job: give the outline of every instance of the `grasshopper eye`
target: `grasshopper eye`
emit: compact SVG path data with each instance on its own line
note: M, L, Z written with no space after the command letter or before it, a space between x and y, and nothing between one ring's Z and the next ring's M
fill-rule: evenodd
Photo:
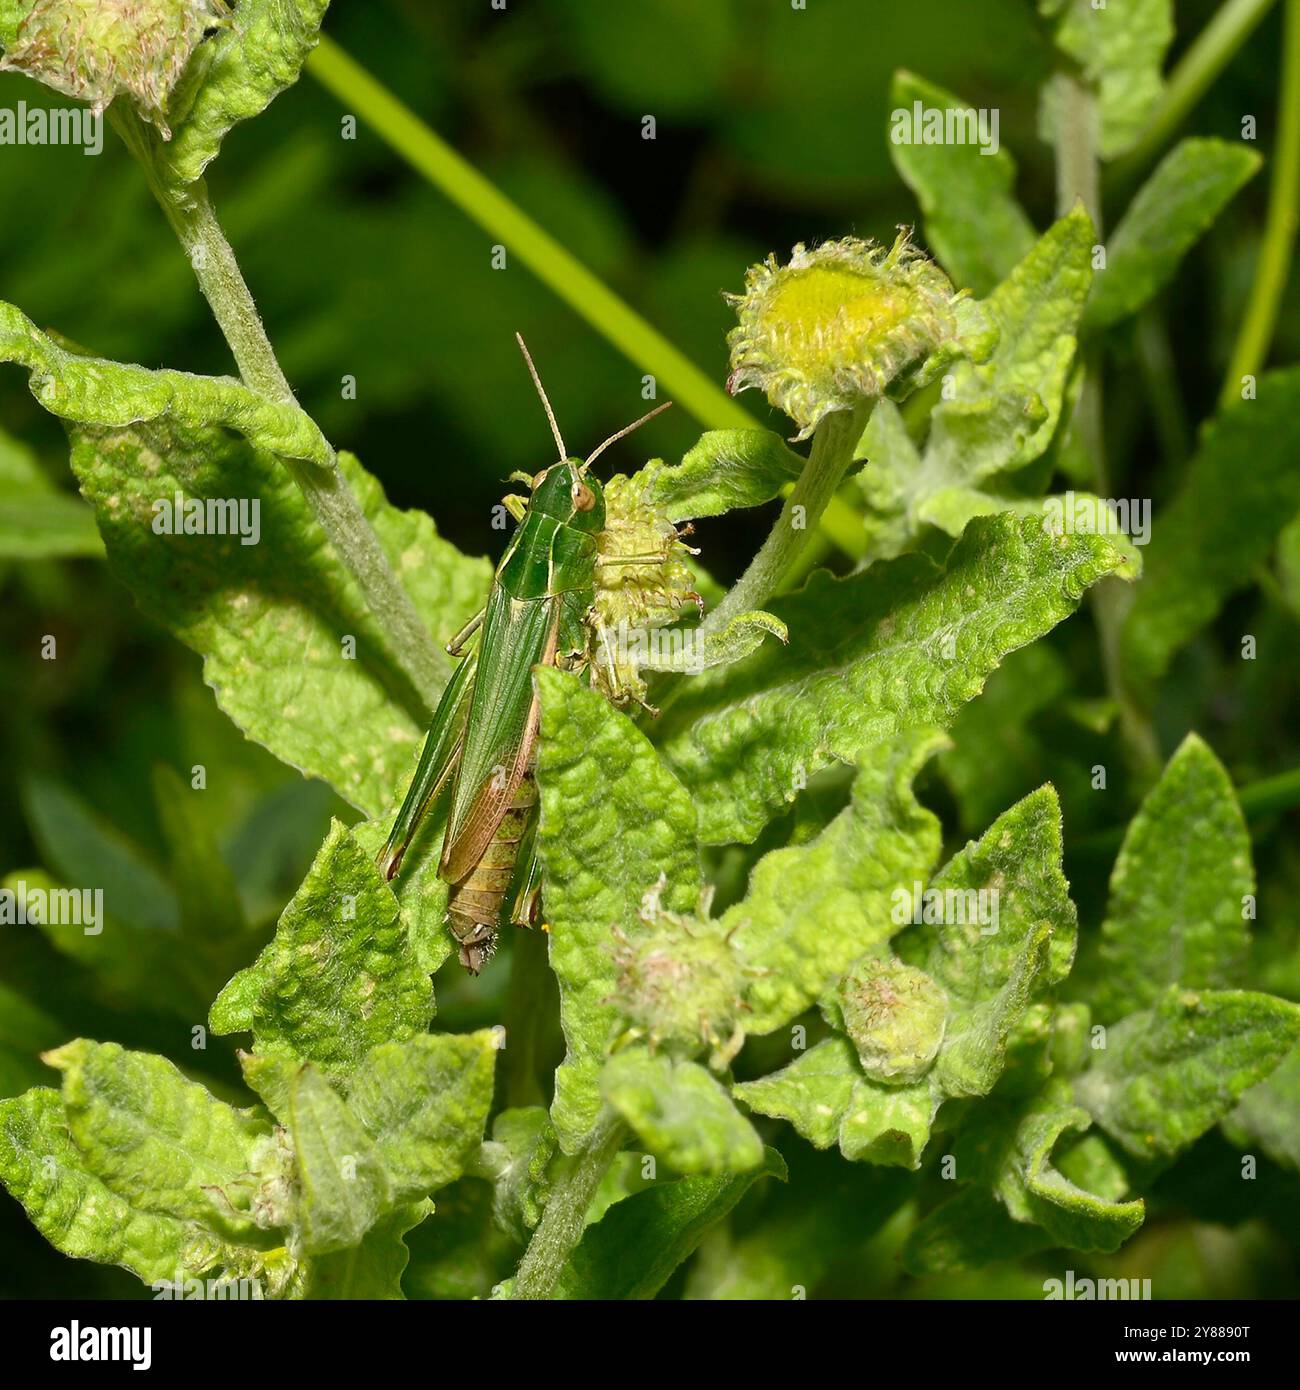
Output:
M591 511L595 504L595 493L585 483L579 483L572 489L572 498L575 508L581 512Z

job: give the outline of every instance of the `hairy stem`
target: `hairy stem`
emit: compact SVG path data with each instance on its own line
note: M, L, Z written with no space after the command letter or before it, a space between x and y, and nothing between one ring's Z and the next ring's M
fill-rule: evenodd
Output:
M808 462L786 498L778 520L748 568L703 624L706 631L718 631L736 616L761 608L775 593L807 545L827 507L842 482L853 459L854 449L870 416L870 405L847 411L837 411L825 417L815 432Z
M1160 749L1153 727L1128 690L1122 670L1120 638L1128 597L1120 580L1107 579L1089 593L1107 687L1119 711L1120 727L1131 765L1143 781L1153 776L1160 765ZM1094 94L1080 78L1066 74L1056 150L1058 215L1063 215L1081 198L1100 238L1102 230L1096 147L1096 111ZM1099 497L1108 497L1110 489L1104 434L1104 414L1099 354L1094 353L1085 365L1085 378L1073 421L1092 466L1094 489Z
M244 384L270 400L298 404L279 364L233 252L221 228L202 180L181 189L160 176L139 119L115 106L111 112L117 129L144 169L150 187L190 261L200 287L229 346ZM356 580L367 607L375 614L390 643L389 651L421 700L432 709L450 669L394 573L376 535L340 470L280 459L305 498L340 559Z
M583 1234L586 1214L601 1180L621 1147L626 1131L623 1120L607 1108L598 1119L585 1144L562 1179L555 1186L517 1272L511 1297L517 1300L547 1299L557 1283L567 1260Z
M1300 215L1300 0L1286 0L1276 143L1273 156L1267 217L1249 302L1233 350L1220 397L1220 407L1240 399L1242 377L1256 374L1266 361L1287 283Z

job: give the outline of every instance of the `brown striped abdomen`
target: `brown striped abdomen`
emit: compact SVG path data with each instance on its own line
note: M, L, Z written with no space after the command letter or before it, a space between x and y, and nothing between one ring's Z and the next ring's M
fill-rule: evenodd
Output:
M534 773L530 770L524 776L492 840L475 866L466 877L452 887L447 905L447 919L453 933L461 944L461 962L475 974L492 952L503 901L513 879L521 842L539 800Z

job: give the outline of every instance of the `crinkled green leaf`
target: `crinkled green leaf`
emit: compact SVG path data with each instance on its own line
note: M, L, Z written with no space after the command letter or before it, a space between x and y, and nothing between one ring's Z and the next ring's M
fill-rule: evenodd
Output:
M640 1046L616 1053L605 1065L601 1075L602 1094L625 1119L648 1151L685 1175L739 1173L758 1167L763 1161L763 1144L753 1126L741 1115L722 1086L702 1065L686 1060L675 1060L663 1053L653 1055Z
M218 33L201 51L204 61L195 87L178 93L178 98L188 103L174 126L170 144L159 143L159 157L171 176L187 184L199 178L220 150L223 139L236 124L259 115L278 94L298 80L302 66L315 46L329 0L239 0L232 25Z
M776 497L784 486L798 478L806 459L789 448L778 435L765 429L707 430L676 465L666 466L654 460L633 479L646 487L651 504L674 522L715 516L739 508L755 507Z
M547 1110L540 1106L504 1110L493 1122L491 1140L485 1141L474 1171L493 1184L493 1216L497 1226L522 1243L540 1219L549 1190L549 1169L557 1151L557 1138Z
M692 679L663 718L664 755L694 799L701 840L709 844L752 839L776 810L796 797L798 784L835 760L857 761L904 730L948 725L962 704L975 696L1004 655L1042 635L1072 611L1085 587L1116 567L1119 556L1103 538L1087 535L1048 536L1040 522L997 517L972 521L941 571L921 556L909 556L840 580L817 571L799 593L773 601L772 608L791 630L789 647L765 646L743 663Z
M1270 995L1241 991L1193 991L1171 986L1152 1009L1132 1014L1109 1030L1106 1048L1094 1054L1093 1066L1075 1082L1076 1097L1102 1127L1130 1153L1145 1159L1176 1155L1230 1111L1242 1094L1269 1075L1300 1037L1300 1007Z
M1145 575L1122 631L1122 648L1127 672L1138 687L1150 687L1166 670L1176 650L1213 619L1228 596L1249 583L1259 565L1266 560L1280 531L1300 509L1300 471L1294 464L1300 453L1300 368L1294 367L1263 374L1256 383L1257 399L1238 401L1218 414L1205 428L1181 489L1174 501L1157 513L1145 559Z
M1300 1047L1293 1050L1266 1080L1244 1092L1237 1106L1223 1122L1223 1129L1232 1142L1248 1152L1257 1147L1276 1163L1294 1170L1300 1169Z
M406 1040L426 1028L433 1014L432 989L403 927L396 901L373 861L340 823L335 822L301 887L280 917L275 936L253 964L235 976L212 1004L211 1025L217 1034L252 1030L258 1051L273 1051L314 1063L331 1075L350 1074L376 1044Z
M757 1113L788 1120L803 1137L820 1149L838 1143L845 1158L907 1168L917 1168L941 1099L934 1091L928 1078L903 1086L887 1086L866 1078L852 1043L838 1035L822 1041L779 1072L735 1086L735 1094Z
M1241 985L1250 943L1243 899L1254 892L1250 837L1229 776L1212 751L1197 735L1189 734L1130 824L1111 876L1108 913L1101 930L1099 982L1093 1004L1103 1023L1153 1005L1169 985L1179 984L1194 989Z
M303 1296L315 1300L399 1300L404 1298L401 1281L409 1260L409 1252L403 1237L424 1221L434 1209L432 1201L421 1201L400 1206L380 1217L355 1247L314 1257L310 1262Z
M747 967L754 972L746 992L745 1030L756 1034L769 1033L794 1019L820 996L853 959L889 939L898 928L891 915L895 888L929 876L941 848L940 826L934 815L919 805L911 788L915 775L943 738L922 730L905 736L860 769L849 805L812 841L771 851L753 869L747 896L725 913L721 925Z
M537 772L542 806L538 842L546 876L545 908L550 929L550 961L559 983L566 1058L557 1071L552 1118L566 1152L572 1152L593 1125L601 1107L597 1076L618 1015L610 999L615 981L611 926L633 926L645 896L665 876L660 906L686 915L695 908L700 890L699 858L694 839L695 813L689 797L633 722L574 679L551 668L539 668L534 676L541 699L541 735Z
M168 1059L148 1053L128 1051L117 1044L78 1039L47 1054L48 1063L63 1073L63 1098L67 1128L87 1167L134 1210L161 1213L206 1225L220 1232L246 1233L251 1223L236 1220L220 1198L254 1167L253 1144L269 1132L268 1124L215 1098L202 1086L186 1079Z
M723 1219L759 1178L771 1176L785 1181L786 1167L779 1154L768 1148L762 1166L740 1174L686 1177L677 1182L661 1184L615 1204L599 1222L589 1227L573 1253L550 1297L565 1300L616 1300L653 1298L680 1264L690 1255L710 1228Z
M772 636L782 643L788 641L788 631L782 622L766 612L758 610L732 618L720 632L692 631L690 635L699 639L690 645L683 642L678 651L669 650L637 663L640 670L693 674L740 661L762 645L765 637Z
M930 247L956 285L984 296L1006 277L1035 241L1034 228L1014 195L1015 163L1005 149L988 150L975 143L924 143L918 136L905 143L890 137L890 154L896 170L916 195L925 219L925 234ZM891 109L912 112L917 101L926 110L971 109L959 97L906 71L895 72L890 93Z
M393 1201L381 1156L354 1114L315 1067L309 1064L300 1067L290 1083L288 1102L289 1131L293 1140L298 1187L296 1217L303 1248L310 1256L355 1248Z
M412 765L429 713L401 676L388 633L368 611L354 583L333 553L296 484L270 456L217 429L188 430L171 421L117 431L73 431L72 466L95 512L114 573L130 588L141 608L205 658L205 675L223 709L248 736L308 775L319 776L370 816L385 811ZM379 536L390 562L435 632L449 636L480 606L491 577L487 561L467 559L439 537L429 517L389 506L378 484L347 454L338 465ZM186 499L257 499L260 504L260 544L244 546L238 537L155 534L155 501L173 500L178 491Z
M957 1194L930 1212L911 1232L902 1250L902 1263L908 1273L918 1276L980 1269L998 1261L1022 1257L1050 1247L1052 1240L1042 1228L1014 1221L1005 1208L986 1188L973 1185L962 1188Z
M1230 200L1261 166L1261 157L1241 143L1214 139L1185 138L1167 155L1132 200L1108 241L1106 267L1094 277L1093 290L1084 313L1084 327L1091 331L1104 329L1139 310L1171 279L1184 255L1200 238Z
M176 1278L179 1270L198 1275L220 1261L219 1241L195 1242L190 1224L173 1215L135 1209L92 1172L68 1134L61 1096L49 1088L36 1088L19 1097L0 1101L0 1179L47 1241L64 1255L125 1267L147 1283Z
M187 430L220 425L244 435L252 445L276 455L333 468L334 454L316 426L299 407L269 401L232 378L213 378L110 362L67 351L39 329L15 307L0 301L0 359L28 369L32 393L45 409L77 426L116 429L166 419Z
M1055 18L1055 44L1081 69L1083 77L1096 91L1098 114L1098 144L1101 157L1108 160L1127 151L1145 131L1150 113L1163 92L1162 63L1174 32L1172 0L1111 0L1100 8L1090 0L1039 0L1040 11ZM1053 131L1060 114L1049 90L1045 114L1048 131Z
M466 1035L422 1034L403 1041L382 1044L370 1052L350 1081L347 1105L373 1140L389 1177L393 1201L424 1197L460 1177L478 1151L492 1100L497 1036L489 1029Z
M1076 346L1077 325L1092 280L1091 259L1095 230L1085 210L1079 205L1045 232L986 301L986 309L1001 333L991 357L984 363L959 362L952 370L952 394L934 409L922 473L913 491L919 499L942 486L974 483L998 473L1020 468L1045 452L1057 427Z

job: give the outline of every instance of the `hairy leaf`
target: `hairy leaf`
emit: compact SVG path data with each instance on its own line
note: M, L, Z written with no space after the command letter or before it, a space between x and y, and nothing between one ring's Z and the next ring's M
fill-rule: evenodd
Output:
M1145 575L1123 629L1122 644L1126 667L1135 685L1149 689L1166 670L1176 650L1214 618L1227 596L1249 583L1258 566L1266 559L1278 534L1300 508L1300 471L1293 463L1300 451L1300 367L1265 373L1256 384L1257 397L1231 404L1206 426L1178 497L1157 515L1146 556Z
M1117 566L1120 557L1103 538L1087 535L1049 536L1039 522L999 517L972 521L942 571L920 556L910 556L841 580L816 572L802 590L771 605L792 633L788 648L764 647L744 662L694 679L663 718L664 755L694 798L701 840L708 844L752 839L776 810L796 797L799 783L835 760L858 761L905 730L946 726L1007 653L1038 638L1072 611L1085 587Z
M0 561L90 557L102 557L104 550L89 509L81 501L56 489L37 464L32 453L0 430Z
M1196 243L1235 194L1261 166L1260 156L1239 142L1194 138L1181 141L1163 160L1136 195L1108 240L1106 268L1097 274L1084 316L1084 327L1090 331L1104 329L1137 311L1153 298L1173 276L1184 255Z
M1223 1128L1233 1143L1248 1151L1257 1146L1273 1161L1292 1170L1300 1170L1300 1047L1293 1050L1266 1080L1246 1091L1237 1106L1224 1121Z
M896 170L916 195L925 219L926 237L934 253L956 285L984 296L1006 277L1035 241L1034 228L1014 195L1015 163L1003 148L987 148L973 141L927 143L913 128L911 140L900 140L891 130L890 153ZM957 96L908 72L895 72L890 95L892 110L913 113L916 102L926 111L973 110Z
M691 1061L675 1061L665 1054L653 1055L643 1048L631 1048L613 1055L602 1070L601 1087L606 1100L623 1116L648 1151L684 1175L739 1173L758 1167L763 1161L763 1144L754 1128L736 1109L726 1091L705 1068Z
M559 983L566 1056L557 1072L552 1118L566 1152L572 1152L593 1125L601 1107L597 1076L618 1015L610 999L616 981L611 927L634 925L645 895L665 876L661 907L684 914L694 910L700 890L700 867L694 839L694 811L690 798L632 722L570 676L541 667L534 675L541 700L541 736L537 772L542 808L538 841L546 875L546 911L550 928L550 959Z
M257 1048L312 1062L331 1075L350 1074L376 1044L405 1040L426 1029L433 1012L432 989L401 924L397 903L373 861L341 824L335 821L304 882L280 918L274 938L254 963L232 979L211 1007L211 1026L217 1034L252 1030Z
M1169 985L1180 984L1191 989L1227 987L1242 984L1249 943L1243 898L1254 893L1249 833L1226 770L1204 742L1193 733L1185 739L1130 824L1111 877L1108 915L1102 925L1100 990L1093 1007L1104 1022L1153 1005Z
M676 465L668 466L654 460L632 480L644 486L651 504L674 522L719 515L735 509L758 506L776 497L783 486L800 476L805 459L790 449L777 434L763 429L707 430Z
M1300 1007L1269 995L1240 991L1190 991L1171 986L1152 1009L1132 1014L1110 1030L1105 1050L1096 1053L1094 1063L1075 1083L1077 1101L1130 1153L1143 1158L1176 1155L1229 1112L1243 1093L1269 1075L1300 1037Z
M248 736L308 775L319 776L370 816L384 812L411 766L429 714L402 676L383 624L371 613L327 542L297 486L271 457L216 429L186 429L172 421L114 431L73 431L72 466L99 522L114 573L130 588L141 608L205 658L205 675L223 709ZM486 561L467 559L439 537L427 515L391 508L378 485L349 455L338 461L396 571L437 633L449 637L480 606L491 576ZM260 510L260 543L245 546L236 535L157 534L152 527L179 493L187 503L257 502Z

